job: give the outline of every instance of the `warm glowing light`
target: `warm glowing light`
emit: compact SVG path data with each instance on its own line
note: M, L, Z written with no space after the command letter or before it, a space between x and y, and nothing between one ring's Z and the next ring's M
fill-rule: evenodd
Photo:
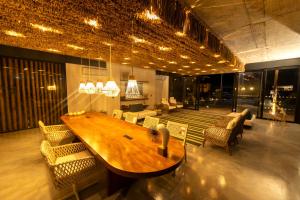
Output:
M21 33L11 30L6 30L3 32L7 35L15 37L20 37L24 38L26 36Z
M136 43L140 43L151 44L150 42L145 40L146 39L135 37L137 36L131 35L128 37L131 39Z
M150 62L147 64L154 65L156 63Z
M55 91L56 89L56 85L54 84L55 85L51 85L47 86L47 90L50 91Z
M215 54L213 55L215 58L219 58L220 56L220 54Z
M60 34L62 34L62 32L58 30L51 27L46 26L39 24L30 23L30 24L33 28L38 29L44 32L50 32Z
M101 94L103 90L104 87L103 82L99 81L97 81L96 86L96 93Z
M85 48L71 44L67 44L67 47L71 48L75 50L82 50Z
M117 82L110 80L112 81L108 81L105 85L102 91L103 91L104 94L109 97L115 97L119 95L120 90L116 83Z
M61 51L54 49L50 48L46 50L48 51L57 53L61 52Z
M170 61L167 63L172 64L177 64L177 62L175 61Z
M130 58L129 57L125 57L124 60L130 60Z
M167 68L167 66L160 66L163 68Z
M197 71L202 70L200 68L196 68L193 70Z
M85 89L86 87L85 83L81 82L79 86L79 93L86 93Z
M186 65L181 67L185 68L190 68L190 66Z
M162 58L156 58L159 60L165 60Z
M132 53L136 54L140 51L135 50L132 50Z
M245 87L241 87L241 91L245 91L247 89Z
M233 64L229 64L230 67L233 67L235 65Z
M203 73L208 72L205 70L200 71Z
M180 55L181 58L185 59L189 59L189 57L185 55Z
M103 60L103 58L101 57L99 57L94 59L98 60Z
M141 95L138 88L137 81L133 79L135 78L132 76L130 76L128 81L126 91L126 98L140 98L141 96Z
M112 46L114 44L107 42L103 42L101 43L107 46Z
M96 90L96 88L93 82L89 81L86 83L85 90L87 94L95 94Z
M195 64L197 62L191 61L190 64Z
M254 87L251 87L249 88L251 92L252 91L254 90Z
M182 32L179 31L174 34L177 36L182 37L186 36L186 34Z
M213 65L209 64L206 64L207 67L211 67Z
M226 62L225 60L221 60L217 62L220 64L222 64Z
M159 50L164 51L169 51L173 49L169 47L160 46L159 48L158 46Z
M237 71L240 70L236 68L232 70Z
M171 72L174 73L176 73L176 71Z
M95 19L84 19L84 23L98 29L100 26L97 20Z
M120 64L127 65L131 63L123 62Z
M178 71L182 71L184 69L178 69Z
M152 7L151 5L150 10L149 9L145 9L142 13L138 13L136 14L138 18L142 19L142 20L151 22L152 23L161 23L161 20L159 16L153 11Z
M205 49L205 47L206 46L202 45L201 44L200 49Z
M144 66L145 69L149 69L151 67L147 66Z
M210 70L215 71L217 70L213 68L213 69Z

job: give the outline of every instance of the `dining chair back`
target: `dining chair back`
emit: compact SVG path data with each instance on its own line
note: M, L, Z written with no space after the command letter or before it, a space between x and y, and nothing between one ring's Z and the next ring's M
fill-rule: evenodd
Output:
M148 128L155 129L156 131L157 126L159 123L159 118L152 117L148 116L146 116L144 121L143 123L143 127Z
M112 118L113 116L113 118L122 119L123 111L121 110L114 109L116 110L113 110Z

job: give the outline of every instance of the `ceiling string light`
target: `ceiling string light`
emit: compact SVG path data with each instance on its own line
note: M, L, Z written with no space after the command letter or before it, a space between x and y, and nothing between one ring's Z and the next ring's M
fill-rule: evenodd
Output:
M110 50L110 58L109 75L110 77L108 82L105 85L103 89L103 92L106 96L111 97L115 97L119 95L120 90L115 81L113 80L112 75L111 54L111 45L109 46Z
M126 95L125 93L127 99L129 99L140 98L141 96L141 95L138 88L137 80L135 80L135 78L133 74L133 64L131 67L131 75L129 75L126 91ZM132 22L132 35L133 33L133 20ZM131 46L132 48L133 50L133 41ZM132 58L132 55L131 56Z

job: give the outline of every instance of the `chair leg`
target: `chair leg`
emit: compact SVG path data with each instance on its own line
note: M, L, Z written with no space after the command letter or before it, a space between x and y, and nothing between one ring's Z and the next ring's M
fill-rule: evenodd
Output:
M226 147L225 147L227 152L228 152L231 157L232 154L228 143Z
M80 200L79 195L77 191L76 185L74 184L72 184L73 192L76 198L76 200Z

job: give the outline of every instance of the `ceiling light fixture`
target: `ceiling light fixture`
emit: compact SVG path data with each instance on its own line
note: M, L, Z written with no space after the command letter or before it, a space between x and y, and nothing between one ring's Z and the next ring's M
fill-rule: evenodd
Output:
M185 68L190 68L190 66L186 65L181 67Z
M189 59L190 58L186 55L180 55L181 58L185 59Z
M220 64L222 64L226 62L226 60L221 60L217 62Z
M204 73L206 72L208 72L204 70L200 71Z
M149 9L145 9L143 12L139 13L136 14L136 15L138 18L148 22L155 23L161 23L161 20L159 16L157 15L156 14L153 10L152 6L150 6L150 11Z
M54 49L50 48L46 50L48 51L57 53L61 52L61 51Z
M140 51L135 50L132 50L132 53L136 54Z
M191 61L190 64L195 64L197 62Z
M158 60L164 60L164 59L159 57L159 58L156 59Z
M177 64L177 62L175 61L170 61L167 63L172 64Z
M182 32L178 31L174 33L176 34L175 35L179 37L183 37L187 35L186 34Z
M142 66L146 69L149 69L151 67L147 66Z
M85 48L71 44L67 44L67 47L71 48L75 50L82 50Z
M159 48L158 46L159 50L164 51L168 51L172 50L172 48L163 46L159 46Z
M130 60L130 58L129 57L125 57L124 60Z
M4 33L9 36L18 37L26 38L25 37L25 35L21 33L11 30L5 30Z
M215 71L217 70L213 68L213 69L210 70Z
M89 19L85 18L84 21L84 23L93 27L97 29L101 28L100 27L100 26L97 20L95 19Z
M209 64L206 64L207 67L211 67L213 65Z
M131 35L128 37L131 39L136 43L142 43L147 44L151 44L151 42L144 40L146 39L135 37L137 36Z
M123 62L120 64L127 65L131 63Z
M178 71L182 71L184 69L178 69Z
M200 49L205 49L205 47L206 46L202 45L201 44Z
M193 70L197 71L202 70L200 68L196 68Z
M39 24L30 23L30 24L33 28L38 29L44 32L50 32L60 34L64 33L63 32L58 30L51 27L46 26Z
M156 63L150 62L147 64L154 65Z
M218 58L220 57L220 54L214 54L213 57Z

